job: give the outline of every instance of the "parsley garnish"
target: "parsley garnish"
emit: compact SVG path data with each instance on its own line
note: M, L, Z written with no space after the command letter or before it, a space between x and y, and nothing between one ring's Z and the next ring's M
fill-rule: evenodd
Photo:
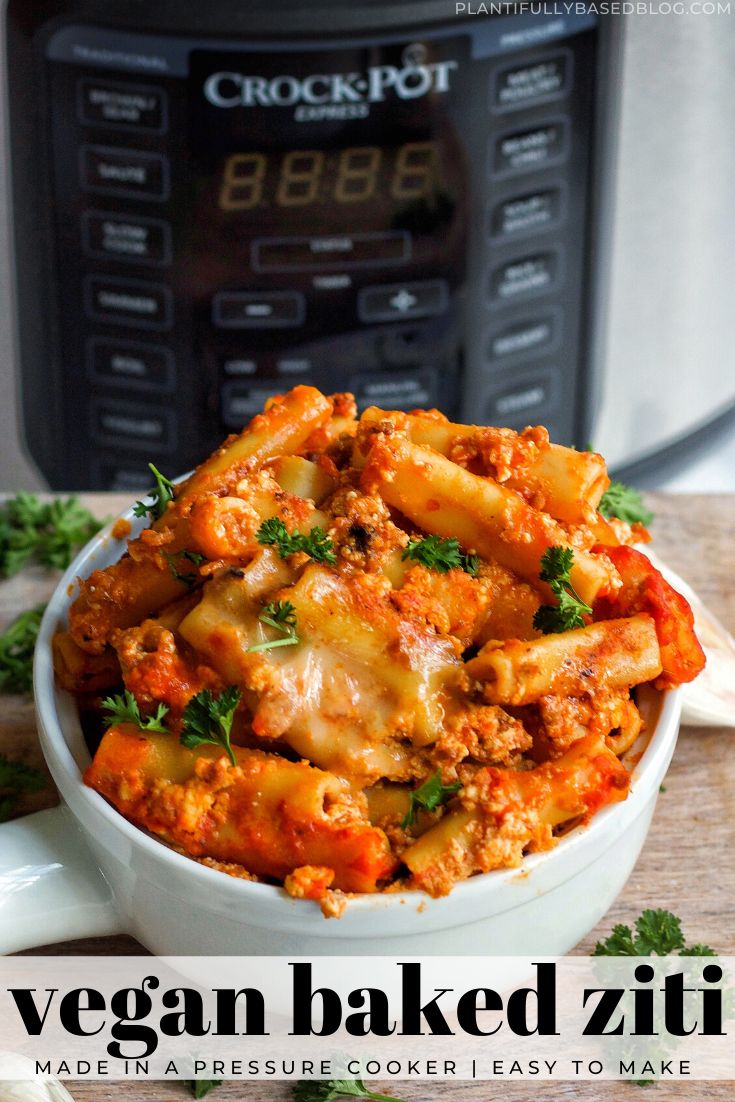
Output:
M17 807L17 799L23 793L41 791L46 785L46 781L42 773L35 769L19 762L9 761L5 755L0 753L0 822L5 822L15 814Z
M654 515L646 508L641 495L638 491L621 482L613 480L608 488L603 494L598 507L599 512L606 518L616 517L630 524L639 523L645 526L650 525Z
M583 616L592 614L592 610L577 594L571 582L570 573L574 560L574 553L572 549L558 546L552 546L546 550L541 560L540 579L547 583L558 600L558 605L541 605L536 612L533 621L533 626L545 634L562 632L576 628L585 626Z
M196 1099L202 1099L212 1090L222 1085L222 1080L193 1080L189 1081L185 1081L192 1095Z
M442 784L441 771L437 770L434 774L419 787L409 794L409 808L401 824L402 829L415 825L417 810L422 809L428 811L433 811L453 796L462 787L460 781L446 786Z
M700 944L686 947L686 941L681 929L680 919L670 912L662 909L646 909L635 921L635 936L629 926L622 924L615 925L611 934L604 940L597 943L593 952L594 956L640 956L653 955L666 956L678 951L678 956L713 956L717 954L708 946Z
M230 740L230 736L234 715L241 698L241 690L236 686L230 686L217 697L208 689L202 690L191 699L183 712L180 743L187 748L194 749L203 744L219 745L225 749L233 765L238 764Z
M163 721L169 710L165 705L159 704L155 714L144 718L141 714L137 701L131 692L127 690L123 693L105 698L102 702L101 708L109 714L109 723L130 723L138 726L141 730L159 733L168 733Z
M0 505L0 576L11 577L31 561L52 568L65 569L71 561L76 551L93 537L103 525L74 497L43 502L34 494L20 493Z
M310 556L314 561L333 564L338 560L333 549L333 542L321 527L316 526L307 534L299 533L297 529L289 535L282 518L271 518L262 523L256 534L257 541L264 545L275 545L282 559L300 551Z
M300 642L297 632L297 620L294 605L287 600L267 603L258 618L261 622L272 627L281 633L281 638L256 644L248 648L249 652L255 652L264 651L283 646L295 645Z
M459 568L474 577L478 572L480 564L479 556L463 553L460 549L459 541L455 538L445 538L435 535L431 535L418 540L410 540L402 554L402 561L409 560L415 561L429 569L433 569L440 573L447 573L450 569Z
M0 636L0 692L9 693L22 693L30 691L32 684L32 670L34 650L45 604L23 613L12 622Z
M369 1090L360 1079L351 1079L347 1080L298 1080L293 1089L293 1096L294 1102L332 1102L333 1099L346 1096L370 1098L382 1102L402 1102L399 1099Z
M177 580L191 588L199 579L198 573L190 571L186 572L180 571L176 563L176 559L185 559L197 566L201 565L206 559L204 555L188 550L184 550L176 553L165 553L165 558L168 564L172 576Z
M149 504L142 500L137 501L132 509L135 517L144 517L148 515L154 520L160 519L166 512L168 504L174 497L174 484L156 468L154 464L149 462L148 466L154 476L155 482L154 488L148 494Z

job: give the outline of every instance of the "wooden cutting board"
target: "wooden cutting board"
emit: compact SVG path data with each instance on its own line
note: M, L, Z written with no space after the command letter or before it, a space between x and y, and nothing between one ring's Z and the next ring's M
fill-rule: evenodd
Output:
M708 943L724 955L735 955L735 730L683 729L644 851L626 887L603 921L576 949L584 954L618 922L631 922L646 907L662 907L678 913L689 941ZM735 632L735 495L649 495L654 514L655 549L667 563L689 581L730 630ZM494 1083L382 1083L381 1089L412 1102L489 1102L498 1098L510 1102L645 1102L646 1096L674 1102L735 1100L735 1083L672 1082L646 1088L626 1083L515 1083L505 1080ZM43 769L43 761L37 741L31 700L6 696L0 721L0 752ZM189 1093L178 1083L68 1083L76 1102L184 1102ZM30 570L0 584L0 627L20 612L48 598L55 580L45 572ZM292 1097L288 1084L266 1083L230 1084L209 1096L213 1102L286 1102ZM45 947L41 952L115 954L144 952L131 938L115 937ZM129 503L125 496L109 494L82 494L83 502L99 517L117 513ZM30 812L57 802L50 783L46 791L26 798L22 810Z

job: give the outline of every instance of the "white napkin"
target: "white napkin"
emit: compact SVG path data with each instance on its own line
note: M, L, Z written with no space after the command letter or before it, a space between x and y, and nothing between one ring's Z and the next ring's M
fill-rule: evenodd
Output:
M691 605L694 615L696 632L705 652L707 663L702 673L692 682L684 686L682 723L693 726L710 727L735 727L735 640L724 626L703 603L691 586L666 565L646 546L645 554L673 587L684 595Z
M10 1074L18 1078L11 1079L0 1079L0 1102L74 1102L73 1098L56 1078L45 1076L34 1079L30 1077L34 1074L34 1064L30 1059L16 1053L0 1052L0 1068L3 1074Z

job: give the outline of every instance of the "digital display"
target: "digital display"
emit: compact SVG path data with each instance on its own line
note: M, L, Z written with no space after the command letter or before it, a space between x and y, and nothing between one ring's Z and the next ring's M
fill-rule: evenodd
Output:
M328 153L321 149L292 150L270 155L262 152L233 153L225 159L221 174L218 203L221 209L227 211L248 211L262 205L267 199L281 207L303 207L324 200L341 204L355 204L368 201L378 196L399 201L423 199L439 188L439 159L437 142L405 142L392 150L373 145L353 146Z

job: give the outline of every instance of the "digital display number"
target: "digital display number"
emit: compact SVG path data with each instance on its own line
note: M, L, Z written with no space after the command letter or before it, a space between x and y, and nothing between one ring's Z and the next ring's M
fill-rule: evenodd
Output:
M413 200L422 198L431 192L435 184L437 169L437 146L431 142L411 142L399 147L392 168L385 173L382 169L390 154L376 146L349 147L341 151L337 160L336 177L328 180L326 154L319 150L299 150L287 152L283 157L275 190L275 204L284 207L306 206L318 200L326 185L326 198L344 204L363 202L372 199L381 184L387 184L388 193L394 200ZM248 211L259 205L263 199L269 163L266 153L251 152L232 154L225 160L219 196L219 207L226 211Z

